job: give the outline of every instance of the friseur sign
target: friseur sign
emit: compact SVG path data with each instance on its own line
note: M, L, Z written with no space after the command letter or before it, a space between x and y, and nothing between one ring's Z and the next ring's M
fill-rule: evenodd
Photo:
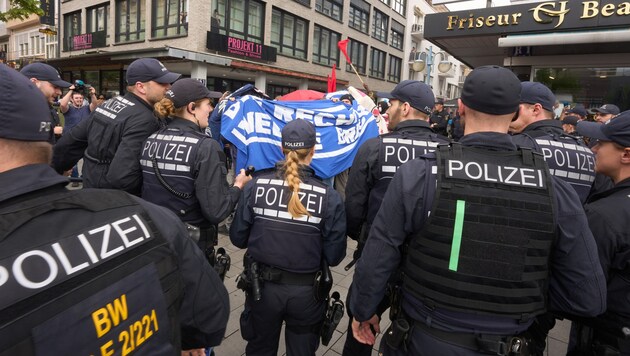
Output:
M435 39L444 37L489 35L530 32L554 32L603 28L627 27L630 22L630 2L625 1L556 1L552 2L531 3L519 5L430 14L425 17L425 37L429 39Z
M207 32L207 43L206 47L211 50L214 50L249 59L262 61L275 62L277 58L277 52L276 48L230 36L223 35L215 32Z

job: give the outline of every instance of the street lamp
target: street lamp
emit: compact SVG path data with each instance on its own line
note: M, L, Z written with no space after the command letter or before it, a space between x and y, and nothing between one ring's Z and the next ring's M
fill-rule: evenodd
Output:
M432 69L432 67L435 63L435 58L438 54L442 56L442 60L438 64L438 69L441 73L445 73L449 71L454 64L449 61L448 56L445 52L441 51L433 54L432 46L429 46L428 53L422 52L419 57L414 61L412 65L412 69L417 72L420 72L426 68L427 68L427 74L425 78L425 83L430 84Z

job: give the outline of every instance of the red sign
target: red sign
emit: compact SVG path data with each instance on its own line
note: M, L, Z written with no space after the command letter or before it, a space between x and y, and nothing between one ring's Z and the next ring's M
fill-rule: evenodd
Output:
M73 45L72 49L77 50L84 49L88 49L92 48L92 37L93 37L92 33L88 33L86 34L76 35L72 37Z
M230 53L253 58L260 59L262 58L262 45L257 43L252 42L228 36L227 45L227 52Z

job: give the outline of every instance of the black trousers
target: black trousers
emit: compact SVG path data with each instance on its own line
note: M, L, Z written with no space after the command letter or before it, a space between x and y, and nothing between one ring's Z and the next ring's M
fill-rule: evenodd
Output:
M247 356L277 356L279 340L283 321L286 325L285 332L286 351L288 356L313 356L319 345L319 331L324 315L325 302L315 302L313 290L313 286L301 286L272 283L265 281L262 289L261 300L255 302L250 294L246 298L245 309L241 316L241 334L247 342L246 351Z
M352 330L352 321L353 315L349 307L346 309L349 317L348 330L342 354L342 356L371 356L373 346L361 343L354 338ZM390 306L390 301L388 296L385 296L378 306L376 313L382 321L382 315ZM351 285L346 300L346 305L349 306L352 287Z

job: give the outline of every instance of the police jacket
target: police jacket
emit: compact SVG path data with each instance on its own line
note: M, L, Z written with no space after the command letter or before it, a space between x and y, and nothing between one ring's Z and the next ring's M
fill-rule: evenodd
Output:
M309 166L300 166L300 174L302 181L300 185L300 199L311 216L292 218L286 207L291 195L279 165L274 169L262 171L244 189L230 229L230 238L233 244L240 248L248 248L248 253L257 261L276 268L297 273L309 273L319 270L323 256L331 267L338 265L346 255L346 238L345 213L340 196L334 189L324 184Z
M54 145L57 141L57 139L61 136L59 136L54 133L54 129L56 126L60 126L60 120L57 108L52 106L50 108L51 120L50 135L49 142Z
M179 216L183 221L196 226L206 227L221 222L232 212L240 196L240 189L236 187L229 187L226 178L227 171L224 154L218 143L203 133L197 124L185 119L175 117L168 120L167 127L155 132L144 142L140 160L143 175L142 198L154 203L168 208Z
M69 132L64 134L55 147L53 157L53 167L60 173L73 167L80 158L84 157L83 174L83 186L89 188L110 188L123 190L135 195L139 195L142 183L142 174L139 159L144 140L151 134L159 129L159 121L153 114L153 106L130 92L122 96L113 98L96 108L89 118L82 121Z
M595 157L591 150L578 138L563 132L561 120L542 120L530 124L519 134L513 136L514 143L522 147L530 147L542 153L552 174L562 179L571 185L577 192L582 202L585 202L595 178Z
M0 174L0 337L0 355L32 355L44 353L58 355L136 352L144 354L179 355L179 350L219 345L224 334L230 310L227 292L217 275L207 263L202 253L188 237L183 224L169 211L121 191L84 189L69 191L64 188L68 181L46 165L38 164L14 169Z
M357 264L351 293L350 308L358 321L368 320L374 313L384 294L386 284L401 262L401 251L408 238L422 230L430 214L435 196L436 174L432 172L436 164L433 154L402 165L393 179L373 224L362 256ZM557 234L551 254L549 265L550 276L548 283L547 305L549 310L557 310L578 315L598 315L606 309L606 288L604 278L595 248L595 243L579 200L573 189L558 178L552 176L551 185L554 196L555 212L553 217L557 225ZM411 319L429 323L433 327L455 332L474 333L490 333L508 335L524 331L532 322L521 322L515 318L483 315L475 312L456 311L425 304L407 293L403 295L403 309ZM463 145L498 151L513 151L517 149L508 134L483 132L464 136L459 142Z
M609 190L590 197L585 206L585 210L588 218L589 226L595 238L599 252L599 256L608 284L608 308L607 312L621 318L626 322L630 321L630 306L628 302L630 295L630 177L619 183Z
M448 142L446 138L433 132L427 122L419 120L407 120L400 123L389 133L366 141L359 149L351 167L346 188L346 196L345 205L348 236L356 240L365 221L372 222L379 208L386 190L398 167L408 161L434 150L438 144Z

